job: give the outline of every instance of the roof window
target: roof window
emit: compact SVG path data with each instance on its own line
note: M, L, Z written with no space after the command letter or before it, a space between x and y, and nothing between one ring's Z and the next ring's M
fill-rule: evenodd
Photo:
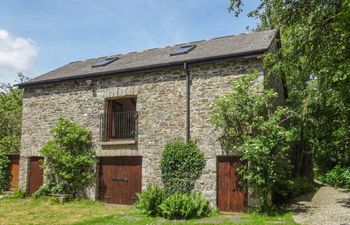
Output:
M186 45L178 47L175 52L170 54L172 56L184 54L187 54L188 53L195 48L196 48L196 45L194 44L190 45Z
M117 60L120 57L107 57L105 58L100 59L93 65L91 66L93 67L100 67L105 66Z

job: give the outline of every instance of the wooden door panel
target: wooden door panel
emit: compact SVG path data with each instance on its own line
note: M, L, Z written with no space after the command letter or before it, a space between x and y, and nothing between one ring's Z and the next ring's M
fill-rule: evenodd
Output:
M115 196L118 200L118 203L121 204L129 204L127 201L128 187L129 181L130 183L130 179L128 176L128 171L131 167L129 169L128 161L128 157L119 157L120 161L119 162L118 169L118 173L117 178L120 179L125 179L115 183L115 185L119 187L119 192L115 194L117 195Z
M217 181L217 203L219 210L224 211L243 211L246 209L247 197L247 191L241 188L239 182L239 177L237 171L237 169L241 162L240 162L239 158L235 157L218 157L217 176L218 176Z
M32 157L30 158L29 175L29 195L31 195L35 192L42 186L43 182L43 170L41 166L43 159L42 157Z
M19 174L19 156L10 156L10 174L9 189L10 191L14 191L18 188Z
M101 158L100 165L100 195L102 199L102 200L108 203L116 203L112 197L118 192L117 187L113 187L113 181L114 177L118 174L118 164L117 159L111 158Z
M123 183L123 191L124 193L123 198L123 202L126 204L132 204L136 201L136 197L135 193L137 193L141 192L141 166L142 162L140 157L125 157L124 159L123 157L122 168L122 172L123 170L122 176L129 180L126 180L128 181Z
M136 193L141 192L141 173L142 157L102 157L100 161L100 191L99 191L101 200L102 200L108 203L119 204L133 204L136 200Z

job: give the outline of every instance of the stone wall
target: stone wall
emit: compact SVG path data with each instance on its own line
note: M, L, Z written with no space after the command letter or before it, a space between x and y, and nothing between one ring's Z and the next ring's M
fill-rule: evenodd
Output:
M26 189L28 176L27 167L27 159L31 156L40 156L40 150L51 137L50 130L61 116L69 119L88 128L92 133L93 144L97 156L125 156L138 155L143 156L142 173L142 184L143 188L150 184L161 184L160 170L159 166L161 154L164 146L167 142L175 138L184 138L185 132L185 79L181 67L118 75L90 80L67 81L60 83L43 85L25 88L24 94L22 132L20 186ZM253 69L258 69L262 79L263 69L260 61L256 59L246 59L244 60L234 60L205 64L189 65L191 77L191 135L205 155L206 161L206 166L203 174L196 184L195 188L201 191L212 203L216 203L216 156L224 154L217 139L218 135L210 121L210 113L216 97L223 95L231 90L230 82L237 77L246 74ZM106 98L125 96L137 96L137 102L136 107L139 114L138 129L138 140L136 145L124 145L102 146L99 140L99 115L104 112ZM94 184L90 189L90 198L96 198L96 187Z

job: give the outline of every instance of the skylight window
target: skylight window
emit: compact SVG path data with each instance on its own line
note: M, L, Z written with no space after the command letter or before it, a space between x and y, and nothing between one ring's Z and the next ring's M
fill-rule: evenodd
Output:
M195 44L191 45L186 45L178 47L175 52L170 54L172 56L184 54L186 54L193 50L196 46Z
M99 60L93 65L91 66L94 67L100 67L105 66L117 60L119 58L117 57L106 57L108 58L103 58Z

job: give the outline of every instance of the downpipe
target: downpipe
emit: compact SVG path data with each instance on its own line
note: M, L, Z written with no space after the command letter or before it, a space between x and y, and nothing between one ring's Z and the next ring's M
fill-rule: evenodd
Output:
M188 143L189 143L190 139L190 89L191 83L190 78L190 74L188 70L188 64L186 63L183 64L184 73L186 80L185 89L186 101L186 105L185 124L185 142Z

